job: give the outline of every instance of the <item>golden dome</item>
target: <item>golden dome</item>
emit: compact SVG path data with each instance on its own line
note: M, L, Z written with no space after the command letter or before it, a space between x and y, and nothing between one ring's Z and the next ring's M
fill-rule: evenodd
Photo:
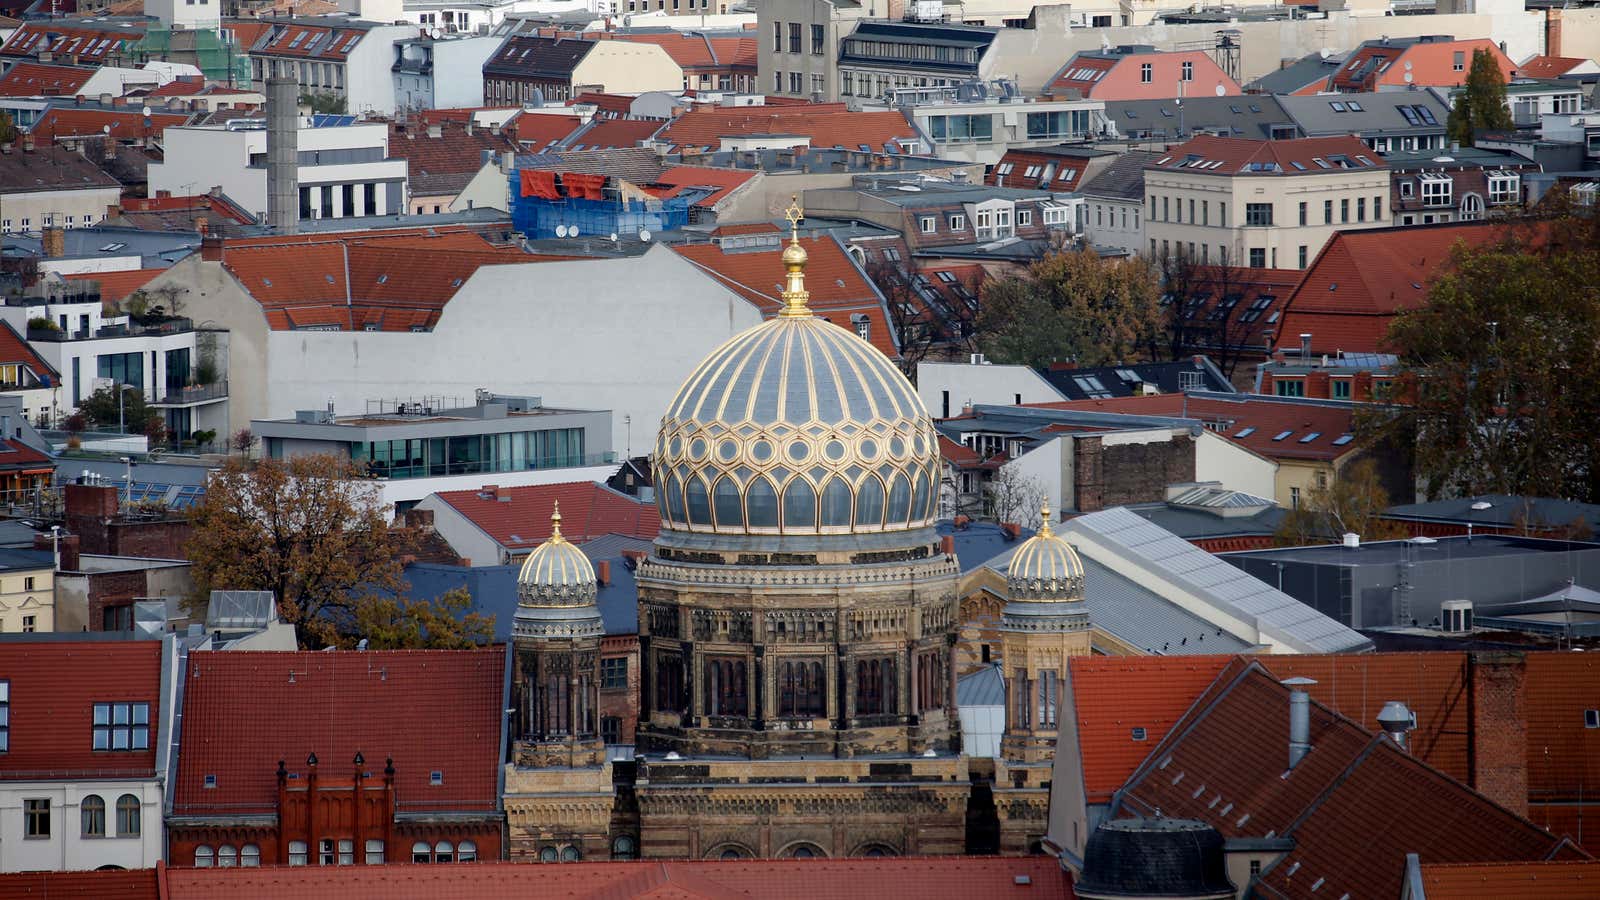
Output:
M1071 544L1053 532L1049 506L1042 508L1042 522L1039 531L1020 546L1011 557L1007 572L1008 599L1014 600L1048 602L1083 600L1084 566Z
M591 561L579 548L565 540L560 530L561 517L557 500L552 515L553 533L547 541L536 548L524 561L518 576L519 606L569 606L595 603L596 577Z
M713 351L685 381L662 420L654 458L662 525L670 530L727 534L853 534L901 531L931 526L936 515L939 459L932 422L911 384L886 356L854 332L811 315L804 285L805 254L796 237L783 255L788 281L781 314L734 337ZM787 216L797 232L800 210L792 206Z

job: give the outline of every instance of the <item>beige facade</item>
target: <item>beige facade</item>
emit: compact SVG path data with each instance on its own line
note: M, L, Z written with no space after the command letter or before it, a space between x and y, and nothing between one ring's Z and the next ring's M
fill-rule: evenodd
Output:
M55 626L53 568L47 561L36 568L22 568L8 569L0 574L0 633L41 632L53 631Z
M658 45L627 41L599 41L572 70L572 83L575 93L580 86L593 86L609 93L638 94L654 91L680 92L684 82L683 69Z
M1152 167L1145 172L1145 249L1153 258L1184 255L1200 263L1282 269L1305 269L1335 231L1390 226L1388 168L1380 167L1308 172L1304 174L1221 174L1221 170L1174 170Z
M877 0L878 6L846 0L764 0L757 6L758 92L783 96L810 98L817 93L823 101L836 101L840 96L840 82L838 69L840 41L862 18L885 14L889 0Z

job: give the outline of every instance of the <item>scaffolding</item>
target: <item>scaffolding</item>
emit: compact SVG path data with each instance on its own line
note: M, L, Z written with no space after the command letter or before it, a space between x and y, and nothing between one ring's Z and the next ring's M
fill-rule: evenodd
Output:
M252 82L249 59L218 27L175 30L164 24L153 22L146 31L142 39L129 47L131 58L137 62L162 61L189 63L200 68L206 79L236 87L248 88Z
M624 199L615 188L605 187L601 200L567 196L554 199L522 195L520 172L514 169L509 175L513 228L529 239L587 237L637 239L643 231L654 234L681 229L689 224L691 207L701 193L662 199Z

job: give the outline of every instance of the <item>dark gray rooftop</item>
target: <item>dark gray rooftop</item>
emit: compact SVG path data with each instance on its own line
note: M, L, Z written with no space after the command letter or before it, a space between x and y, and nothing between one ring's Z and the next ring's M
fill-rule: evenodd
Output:
M1240 96L1194 96L1177 99L1107 101L1105 111L1107 121L1114 123L1120 134L1128 137L1180 139L1199 132L1254 139L1272 139L1274 126L1295 127L1276 97L1268 95L1244 95Z
M956 696L958 707L993 706L1005 706L1005 692L1004 679L999 664L993 664L961 677L957 679Z
M1371 136L1390 134L1435 134L1445 132L1449 109L1430 91L1395 91L1391 92L1332 94L1279 97L1279 101L1286 113L1305 135L1313 137L1352 134Z
M1162 502L1130 505L1129 511L1187 540L1270 535L1274 534L1288 512L1274 504L1251 516L1223 516L1212 512Z
M1422 560L1435 561L1458 559L1499 558L1561 553L1577 550L1592 551L1596 549L1592 543L1532 538L1507 535L1460 536L1435 539L1413 539L1363 543L1353 548L1337 544L1268 549L1225 554L1232 557L1338 567L1387 566Z
M1389 516L1401 519L1510 527L1531 526L1565 526L1581 522L1600 530L1600 505L1560 499L1501 495L1474 496L1391 506L1387 512ZM1484 508L1474 509L1474 504L1489 504Z
M1348 54L1332 54L1325 58L1319 53L1312 53L1285 67L1261 77L1247 85L1249 89L1268 94L1285 95L1301 89L1317 81L1325 81L1332 76L1346 58Z
M1079 193L1083 196L1143 202L1144 192L1144 173L1146 165L1165 155L1157 151L1130 150L1122 155L1080 188Z
M1194 358L1163 362L1139 363L1117 366L1078 368L1050 368L1041 372L1041 376L1069 400L1098 399L1134 396L1142 393L1147 386L1166 394L1188 389L1200 389L1224 393L1237 392L1225 375L1206 356L1200 356L1197 364ZM1198 378L1199 384L1187 383L1192 376Z

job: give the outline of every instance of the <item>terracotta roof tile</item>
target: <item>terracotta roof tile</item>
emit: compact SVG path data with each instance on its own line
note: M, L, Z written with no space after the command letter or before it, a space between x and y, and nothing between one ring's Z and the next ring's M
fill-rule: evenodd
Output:
M1455 86L1465 83L1474 51L1485 48L1494 55L1505 79L1509 81L1517 67L1492 39L1477 38L1437 42L1429 41L1369 41L1357 48L1329 80L1329 88L1340 92L1377 90L1382 86L1396 89ZM1456 53L1462 54L1461 69L1454 68Z
M161 900L163 895L160 889L162 873L155 869L135 870L109 870L7 873L0 876L0 900L102 900L113 897L123 900Z
M1585 710L1600 708L1600 661L1587 653L1528 653L1524 690L1524 708L1528 754L1527 776L1530 798L1550 804L1536 819L1550 822L1553 831L1583 838L1584 847L1600 850L1600 834L1593 799L1600 781L1600 729L1586 727ZM1590 814L1588 822L1578 822L1569 814L1563 817L1559 804L1575 804L1582 801Z
M496 808L505 648L489 647L477 651L197 652L189 654L185 678L183 749L175 779L174 811L180 815L268 813L275 810L277 761L286 760L291 773L305 774L307 755L315 752L335 777L347 777L349 762L358 751L380 779L386 757L393 757L399 811L420 813L443 810L492 811ZM440 785L429 784L434 770L443 773ZM215 787L206 788L206 776L214 776Z
M514 117L510 123L518 142L525 145L535 154L544 152L583 126L583 120L576 116L552 114L542 114L523 112Z
M1062 192L1077 190L1084 183L1083 176L1089 161L1085 159L1023 149L1013 149L1006 152L985 178L987 184L1012 188L1035 190L1045 189ZM1000 172L1009 165L1009 171Z
M128 140L161 135L163 128L184 125L190 117L186 114L153 113L150 117L148 127L139 109L125 111L68 107L55 107L44 113L30 131L38 141L51 141L72 137L101 137L108 133L113 139ZM111 131L103 131L108 125Z
M143 38L144 28L137 26L115 29L76 25L57 20L45 22L24 22L0 48L0 56L36 56L41 51L49 50L57 59L70 59L75 56L83 63L98 64L124 44L139 41Z
M1568 860L1544 862L1444 863L1421 866L1422 882L1427 900L1479 900L1490 897L1538 897L1542 900L1589 900L1600 895L1600 860Z
M552 531L550 516L556 502L560 502L563 536L578 544L613 532L643 539L654 539L660 528L659 514L656 506L593 482L569 482L554 484L500 488L491 496L486 489L440 492L437 497L513 553L529 551L549 538Z
M1120 62L1116 59L1085 57L1080 54L1071 58L1048 88L1054 93L1063 93L1067 91L1077 91L1081 97L1089 97L1095 84Z
M852 315L866 315L870 324L869 337L874 346L892 359L899 354L883 302L874 287L835 239L827 236L800 240L808 253L806 286L810 294L809 304L814 312L842 327L854 329ZM771 250L739 250L726 253L719 244L681 244L674 248L681 256L760 307L765 315L774 315L782 308L781 296L784 268L781 259L784 244L776 242Z
M597 119L584 130L568 135L563 142L563 149L582 150L587 151L637 147L641 142L650 140L663 126L663 122L648 120L614 119Z
M514 141L489 129L475 128L469 133L464 125L453 123L441 123L439 137L433 137L428 129L389 124L389 157L406 159L413 196L427 196L434 193L455 193L462 189L467 181L483 168L485 151L497 154L520 149Z
M1354 443L1334 444L1344 435L1352 433L1355 405L1330 402L1310 403L1260 395L1238 395L1225 399L1170 393L1157 395L1027 404L1033 407L1169 417L1185 417L1230 424L1216 432L1258 454L1269 458L1334 460L1356 449Z
M1558 78L1577 66L1589 61L1583 58L1575 57L1541 55L1530 58L1517 67L1518 76L1538 79L1549 78Z
M701 34L657 33L615 35L612 39L641 43L651 43L661 47L684 70L746 68L753 72L757 64L757 49L755 36L720 37Z
M319 60L345 60L351 50L365 38L367 33L365 29L306 25L292 21L284 24L272 23L271 29L259 36L248 52L253 56L312 58Z
M158 641L97 642L0 643L0 670L9 682L9 748L0 759L0 779L94 777L118 773L140 777L154 777L157 731L161 718L160 645ZM149 704L149 749L138 751L92 751L93 705L97 702L140 702Z
M1261 140L1201 135L1168 149L1163 155L1145 166L1150 170L1183 170L1185 174L1237 175L1282 177L1326 175L1337 171L1387 169L1387 162L1353 135L1275 140ZM1333 160L1341 156L1347 161L1340 165Z
M0 79L0 96L21 97L52 96L75 96L94 73L94 69L23 62L16 65Z
M78 282L95 282L100 285L102 300L106 302L120 302L162 273L165 269L136 269L127 271L78 273L63 275L65 279Z
M792 106L774 106L733 109L706 107L689 110L667 125L658 139L669 144L675 152L685 147L719 149L722 137L757 134L793 134L809 136L812 147L840 147L852 150L864 145L874 152L882 152L899 141L918 140L917 133L902 112L894 110L850 112L840 104L805 104Z

